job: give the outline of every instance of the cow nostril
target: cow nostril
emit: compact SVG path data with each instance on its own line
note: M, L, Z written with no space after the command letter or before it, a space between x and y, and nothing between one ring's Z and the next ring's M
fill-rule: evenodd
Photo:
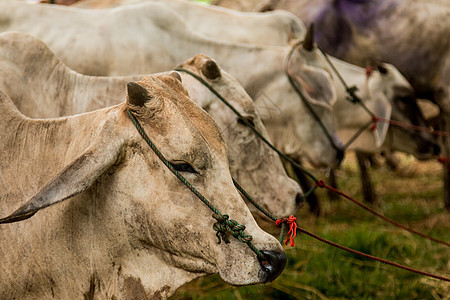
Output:
M338 148L337 151L336 155L338 163L339 166L340 164L344 158L345 156L345 149L341 148Z
M433 154L435 155L439 155L441 151L441 146L440 148L439 144L433 144Z
M281 273L284 269L286 265L287 260L285 252L281 252L269 250L262 250L261 252L265 257L265 259L259 259L263 271L265 275L264 283L270 282L276 279Z

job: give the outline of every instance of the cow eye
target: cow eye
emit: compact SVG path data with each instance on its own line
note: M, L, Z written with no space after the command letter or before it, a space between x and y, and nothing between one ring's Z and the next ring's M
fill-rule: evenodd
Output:
M190 164L186 163L172 163L173 166L175 170L177 170L179 172L184 172L193 173L197 174L198 173Z
M254 118L245 118L245 119L251 126L255 127L255 125L253 119ZM238 117L238 122L239 124L247 126L246 122L243 119L239 118Z

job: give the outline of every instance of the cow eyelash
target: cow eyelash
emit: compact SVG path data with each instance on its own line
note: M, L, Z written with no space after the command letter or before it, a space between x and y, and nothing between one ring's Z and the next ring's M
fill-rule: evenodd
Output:
M198 174L198 172L188 163L177 163L179 164L172 163L173 168L179 172L184 172Z
M246 122L244 122L247 121L251 126L255 127L255 126L254 122L252 118L245 118L245 121L244 120L240 118L238 118L238 122L239 124L247 126Z

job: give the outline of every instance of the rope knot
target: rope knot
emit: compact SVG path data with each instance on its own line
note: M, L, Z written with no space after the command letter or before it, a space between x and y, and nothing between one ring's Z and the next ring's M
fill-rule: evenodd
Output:
M222 239L227 243L231 243L227 235L231 235L240 241L247 243L251 242L253 238L251 235L245 235L244 231L246 227L244 225L240 225L237 221L230 219L228 215L223 215L215 213L211 216L217 220L217 222L213 224L213 228L216 232L216 235L218 239L218 243L220 244Z
M313 183L315 184L315 185L322 188L326 186L326 184L325 180L321 179Z
M370 128L370 129L372 132L375 131L375 130L377 126L377 124L380 120L381 119L377 116L372 116L372 124Z
M290 246L293 247L295 246L294 241L296 235L297 225L295 221L296 221L296 217L292 215L287 218L280 218L276 220L276 224L278 228L279 226L280 228L281 224L286 223L288 226L289 224L289 229L285 243L287 246L289 240L290 242Z

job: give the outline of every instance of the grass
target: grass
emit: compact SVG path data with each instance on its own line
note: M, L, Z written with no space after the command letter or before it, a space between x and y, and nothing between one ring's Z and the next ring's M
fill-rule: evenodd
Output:
M330 247L305 235L301 235L296 238L296 248L285 247L288 258L288 264L282 275L271 284L246 287L234 287L223 282L218 275L209 276L195 280L180 288L172 298L181 299L340 299L450 299L450 284L405 271ZM297 219L300 226L323 237L353 249L432 273L450 276L450 251L448 247L432 242L399 229L373 216L346 200L328 201L325 191L321 190L317 192L322 200L323 215L318 218L311 216L306 206L298 212ZM395 173L383 165L370 171L375 185L379 201L374 207L379 212L401 223L442 240L450 241L450 214L443 210L441 174L440 164L433 162L418 162L407 156L402 156L402 170ZM338 174L339 189L358 199L362 198L359 186L358 172L355 166L354 159L351 155L344 162ZM323 178L324 174L316 173L317 177Z

